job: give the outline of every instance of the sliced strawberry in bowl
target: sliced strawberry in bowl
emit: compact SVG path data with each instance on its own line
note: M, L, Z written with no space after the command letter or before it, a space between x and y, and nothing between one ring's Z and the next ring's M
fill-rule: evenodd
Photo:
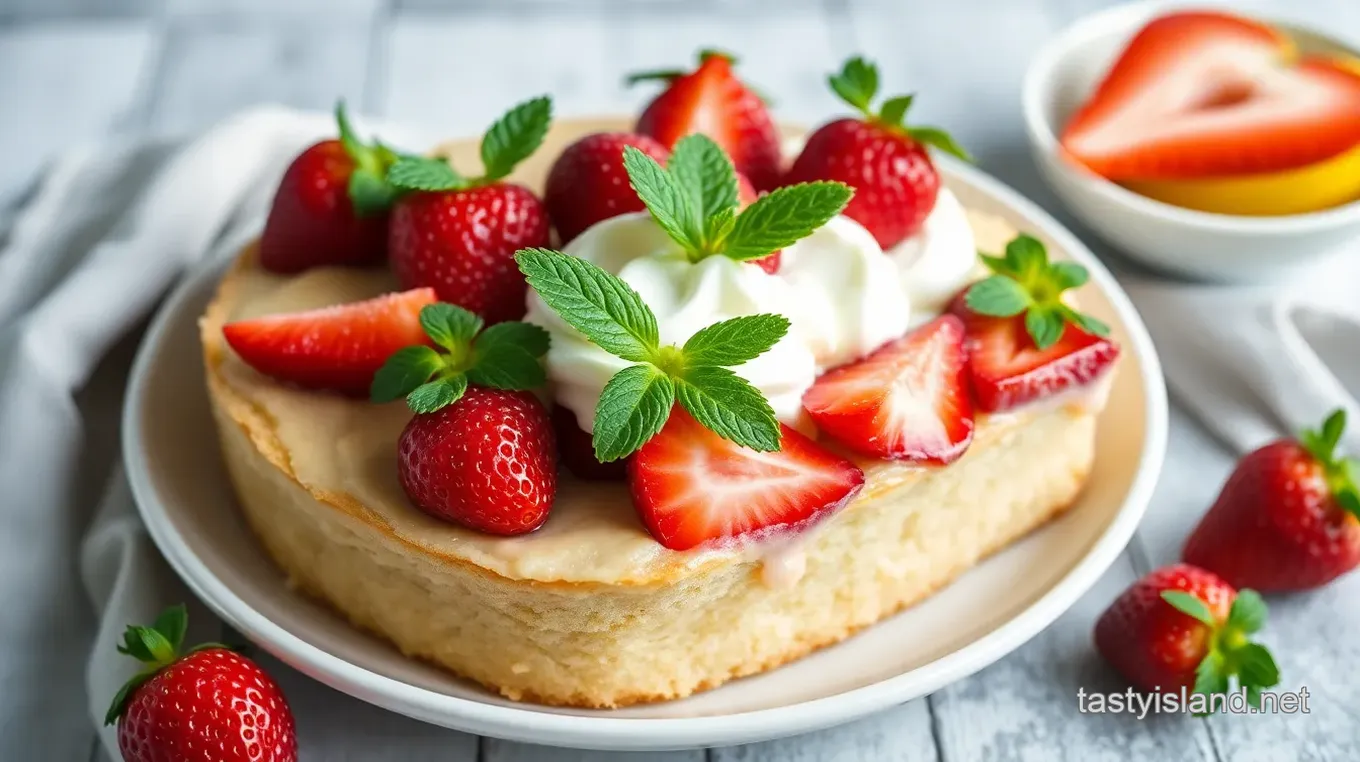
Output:
M788 427L781 425L781 450L763 453L734 443L705 428L677 404L660 433L647 442L628 462L629 484L639 516L653 537L668 549L679 550L802 529L845 505L862 487L865 475L858 467Z
M974 430L973 412L965 370L964 323L958 316L944 315L883 346L865 358L825 373L804 395L803 404L820 430L854 451L877 458L944 465L960 458L971 442Z
M407 346L430 343L419 322L422 308L437 301L432 288L420 288L359 302L296 313L273 315L228 323L222 327L227 342L243 361L262 374L305 388L335 391L354 396L367 396L375 373L394 352Z

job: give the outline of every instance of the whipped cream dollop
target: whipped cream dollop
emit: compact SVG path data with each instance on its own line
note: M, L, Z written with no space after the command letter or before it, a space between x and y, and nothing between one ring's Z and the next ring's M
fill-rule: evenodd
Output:
M903 333L923 315L936 314L945 301L972 278L977 260L968 219L953 195L944 189L921 233L885 254L868 231L855 221L841 215L783 251L778 274L770 274L755 266L715 254L693 263L646 212L626 214L597 223L572 241L564 250L622 278L656 314L661 343L680 345L703 327L734 317L764 313L783 314L790 322L790 331L771 350L732 370L756 387L770 403L779 421L807 430L801 398L822 371L855 360ZM544 327L552 338L546 362L556 401L572 411L583 431L592 432L595 409L604 386L615 373L631 364L600 349L562 320L531 289L526 320ZM913 308L917 296L928 306Z

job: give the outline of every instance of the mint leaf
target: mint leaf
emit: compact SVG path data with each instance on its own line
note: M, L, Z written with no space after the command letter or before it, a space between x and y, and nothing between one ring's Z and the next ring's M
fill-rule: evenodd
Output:
M478 385L511 390L528 390L543 385L546 381L545 372L539 358L548 350L549 334L539 326L521 322L504 322L489 327L478 336L473 346L473 364L467 371L468 380Z
M676 381L676 395L679 402L699 423L722 437L745 447L765 452L778 451L780 447L780 429L771 407L761 393L742 378L726 368L703 366L688 368L683 377Z
M690 367L701 366L738 366L766 352L785 336L790 326L788 319L777 314L761 314L728 319L706 327L697 332L684 344L682 352L686 362Z
M659 432L666 422L673 404L675 392L673 383L667 375L651 364L637 364L624 369L613 376L603 389L595 413L593 438L596 458L601 462L610 462L632 454Z
M952 136L940 128L932 127L907 127L906 131L909 136L918 143L941 150L962 160L970 162L974 159Z
M682 139L676 144L666 167L682 189L690 194L690 201L693 208L698 210L699 219L707 221L715 215L738 206L738 186L735 170L729 157L714 141L702 134L693 134Z
M648 155L632 146L625 146L623 150L623 163L632 187L657 223L671 238L688 250L698 250L703 246L698 231L699 210L692 206L693 196L685 191L671 174Z
M483 322L481 317L461 307L443 302L439 302L424 306L419 313L420 322L425 333L437 344L445 349L454 350L462 347L472 340L482 328Z
M965 294L965 304L973 311L979 314L1000 317L1010 317L1020 314L1032 304L1032 298L1020 283L1012 278L1001 275L993 275L972 285Z
M466 391L469 382L464 374L456 374L451 376L434 380L419 386L407 396L407 403L413 411L419 414L432 413L458 401Z
M542 144L551 122L552 103L550 97L542 96L517 105L499 119L484 136L480 148L484 171L484 180L497 180L510 174L517 165L532 154Z
M1062 336L1065 328L1066 322L1061 311L1042 305L1035 305L1028 309L1025 316L1025 326L1036 347L1041 350L1047 349L1057 343Z
M415 345L403 348L394 353L375 374L370 389L370 400L375 403L387 403L407 395L426 382L444 367L443 361L434 349L423 345Z
M530 287L566 322L602 349L623 359L638 362L650 361L658 349L659 337L655 316L633 289L619 278L586 261L549 249L531 248L517 251L516 260Z
M735 224L737 213L736 208L729 208L720 211L706 220L704 225L703 236L706 247L715 242L723 241L730 233Z
M183 644L188 624L187 608L182 604L176 604L164 610L153 623L153 628L157 631L169 642L172 652L178 653Z
M1254 590L1247 588L1239 591L1231 607L1227 622L1228 626L1249 634L1259 631L1263 627L1267 617L1268 609L1262 597Z
M1211 627L1216 627L1218 623L1207 606L1201 599L1190 593L1180 590L1163 590L1160 597L1177 610L1190 616Z
M841 71L827 78L830 86L846 103L869 115L871 103L878 90L878 72L876 67L861 57L855 57L847 60Z
M757 259L788 246L809 235L843 210L853 195L852 189L841 182L817 181L780 188L762 197L739 214L733 227L723 244L723 253L730 258L740 261Z
M390 167L387 174L387 181L399 189L434 192L462 189L470 186L469 181L460 174L445 160L427 157L403 156Z

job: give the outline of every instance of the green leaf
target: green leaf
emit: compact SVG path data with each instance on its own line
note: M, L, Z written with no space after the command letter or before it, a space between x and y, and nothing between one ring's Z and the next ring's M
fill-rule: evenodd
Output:
M1025 316L1025 323L1027 331L1038 349L1043 350L1057 343L1063 334L1066 323L1062 311L1037 305L1028 309Z
M141 646L136 652L131 654L142 660L159 665L165 665L173 662L177 655L176 650L169 639L159 631L150 627L135 626L128 629L134 632ZM137 654L146 654L151 657L147 660Z
M680 403L699 423L725 439L758 451L778 451L780 447L780 429L771 407L761 393L742 378L726 368L707 366L688 368L683 377L676 380L676 395Z
M884 102L880 111L879 121L890 126L902 126L907 112L912 104L914 95L892 97Z
M649 156L633 146L625 146L623 150L623 163L632 187L657 223L671 238L688 250L693 251L703 247L698 232L699 210L692 205L693 197L682 188L675 177Z
M686 72L676 69L659 69L657 70L649 70L632 73L626 76L624 82L625 86L631 86L642 82L651 81L661 81L667 83L686 75Z
M377 403L385 403L404 397L426 382L444 367L444 361L434 349L423 345L416 345L403 348L394 353L375 374L370 389L370 401Z
M847 103L867 115L870 115L870 106L878 88L878 72L877 67L860 57L855 57L848 60L839 73L831 75L828 79L830 87Z
M737 215L737 208L729 208L718 212L705 220L703 235L704 241L708 245L725 240L734 226Z
M357 216L362 219L377 216L387 211L394 202L398 194L397 189L387 182L385 178L370 169L356 168L348 181L347 192Z
M338 129L339 140L346 153L357 162L363 154L367 153L369 149L357 136L348 117L346 105L344 99L339 99L336 103L334 113Z
M1010 277L1003 275L992 275L972 285L965 294L965 302L970 309L979 314L1000 317L1009 317L1020 314L1032 304L1032 298L1020 283Z
M540 147L550 126L552 114L552 105L550 97L542 96L517 105L500 118L489 130L483 138L480 148L485 180L496 180L509 175L515 167Z
M965 161L972 162L973 158L952 136L942 129L934 127L908 127L907 132L910 137L921 144L938 149Z
M670 378L651 364L637 364L624 369L613 376L603 389L596 408L593 436L595 455L600 462L610 462L627 456L638 450L664 426L674 402L675 388Z
M1005 254L1008 271L1026 286L1031 286L1036 278L1046 269L1048 259L1047 253L1042 243L1032 236L1019 234L1007 244Z
M1340 441L1345 429L1346 423L1346 411L1342 408L1338 408L1332 412L1324 422L1322 429L1323 440L1334 448Z
M650 362L658 348L658 331L655 316L633 289L619 278L586 261L547 249L522 249L516 255L516 259L530 286L562 319L602 349L621 358L635 362Z
M1064 317L1086 333L1097 336L1106 337L1111 333L1108 325L1092 316L1077 311L1064 304L1058 308Z
M1210 651L1196 668L1196 678L1193 688L1194 692L1209 695L1227 692L1229 674L1224 668L1222 656L1218 651Z
M729 64L734 66L738 64L739 60L736 56L726 51L715 48L701 48L698 53L698 58L701 64L712 58L722 58L727 60Z
M1280 672L1269 650L1262 645L1255 643L1248 643L1232 652L1231 659L1236 662L1239 683L1245 686L1264 688L1279 684Z
M705 221L724 211L734 209L738 204L738 186L735 170L729 157L714 141L702 134L693 134L682 139L677 143L668 161L667 169L683 191L689 193L691 206L698 211L698 219Z
M1199 598L1192 594L1181 590L1164 590L1161 594L1161 598L1176 609L1211 627L1217 627L1218 623L1212 614L1206 603Z
M438 345L449 350L461 350L473 339L482 328L483 320L477 315L461 307L443 302L437 302L423 307L419 314L420 322L425 333Z
M684 345L682 352L688 366L739 366L766 352L787 334L790 324L787 318L774 314L759 314L733 318L710 325L695 333Z
M547 350L550 338L547 332L539 326L521 322L504 322L489 327L477 337L473 350L473 364L467 371L468 381L479 385L503 389L526 390L542 386L547 380L540 358Z
M428 157L402 156L388 170L387 181L398 189L435 192L461 189L469 187L469 181L460 174L444 159Z
M1231 608L1227 622L1228 626L1244 633L1254 633L1262 628L1267 617L1268 609L1262 597L1255 591L1251 589L1242 589L1238 593Z
M187 631L188 621L187 608L182 604L177 604L164 610L153 623L153 628L157 631L169 642L172 653L178 653L182 646Z
M760 198L739 214L731 231L724 242L724 254L730 258L741 261L761 258L774 251L784 248L809 235L843 210L853 195L853 189L840 182L817 181L780 188Z
M981 251L977 252L979 258L990 272L997 274L1009 274L1009 263L1002 257L993 256Z
M463 374L455 374L444 378L439 378L419 386L407 396L407 403L413 411L419 414L432 413L459 400L465 394L468 384L468 378Z
M1048 267L1048 272L1052 283L1060 290L1064 290L1081 287L1089 281L1089 273L1085 267L1073 262L1061 261L1052 263Z
M152 669L137 674L121 687L115 695L104 719L104 726L114 725L122 715L131 697L138 689L155 675L156 670Z

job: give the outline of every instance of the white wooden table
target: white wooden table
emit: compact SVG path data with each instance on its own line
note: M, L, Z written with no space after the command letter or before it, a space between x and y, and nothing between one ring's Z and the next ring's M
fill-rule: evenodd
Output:
M815 123L839 108L823 84L824 74L854 51L879 60L889 91L920 90L916 118L948 126L979 158L980 165L1051 209L1062 211L1038 180L1025 151L1019 116L1019 85L1030 54L1049 35L1106 0L792 0L764 3L596 0L482 0L459 4L423 0L0 0L0 206L14 203L49 156L75 141L103 136L190 132L252 102L267 100L327 109L339 95L364 112L441 127L451 136L478 132L513 99L550 91L562 116L634 111L650 91L620 86L627 71L686 63L700 45L738 52L745 75L775 97L782 119ZM1267 633L1285 672L1284 688L1307 687L1314 698L1309 715L1217 717L1081 715L1076 709L1076 691L1122 690L1089 646L1091 624L1106 603L1138 574L1170 560L1231 467L1231 458L1179 411L1174 411L1168 467L1146 521L1126 553L1089 595L1043 634L997 665L928 697L852 725L779 742L667 754L598 754L508 743L432 728L338 695L277 663L268 663L307 722L299 729L303 759L480 762L613 759L749 761L1102 760L1360 760L1360 577L1317 593L1272 601L1273 619ZM46 728L73 726L48 715L2 728L35 739L27 760L100 760L92 736L42 740ZM1283 9L1360 37L1360 0L1259 0L1243 7ZM105 372L119 373L127 351Z

